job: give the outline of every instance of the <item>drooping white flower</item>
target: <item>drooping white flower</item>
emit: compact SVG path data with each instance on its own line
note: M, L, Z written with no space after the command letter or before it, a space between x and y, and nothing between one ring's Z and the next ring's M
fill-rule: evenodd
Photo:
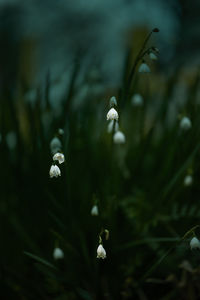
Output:
M64 131L61 127L60 129L59 127L58 132L60 135L64 135Z
M157 60L159 58L152 52L150 52L149 57L151 60Z
M55 154L54 153L53 159L54 161L58 161L59 163L60 164L64 162L65 160L64 154L63 154L59 152Z
M57 247L56 247L53 252L53 257L55 260L62 259L64 258L64 254L63 250Z
M184 179L184 184L185 186L189 186L192 185L193 181L193 177L190 175L186 175Z
M56 165L52 165L50 169L49 174L51 178L61 176L61 172L58 166Z
M62 146L61 141L60 142L59 138L55 137L51 140L50 146L51 152L54 154L57 152L61 150Z
M192 126L191 120L187 117L183 117L180 122L180 128L183 130L189 130Z
M96 205L94 205L91 210L91 215L94 216L98 216L99 212L98 210L98 206Z
M142 106L144 101L142 96L139 94L134 94L131 101L132 105L137 106Z
M113 139L114 143L117 144L121 144L125 143L126 139L124 134L120 131L118 131L114 134Z
M114 120L111 120L108 124L107 131L108 133L112 133L113 130ZM119 127L119 125L117 121L116 120L115 125L114 131L118 131Z
M102 245L103 244L100 244L97 249L97 258L100 258L105 259L106 257L106 252Z
M141 64L138 70L139 73L150 73L151 71L148 65L144 62L142 63Z
M108 111L107 116L107 120L118 120L119 116L118 117L118 112L113 108L112 108Z
M191 250L196 249L200 249L200 241L195 237L193 237L190 242L190 246Z

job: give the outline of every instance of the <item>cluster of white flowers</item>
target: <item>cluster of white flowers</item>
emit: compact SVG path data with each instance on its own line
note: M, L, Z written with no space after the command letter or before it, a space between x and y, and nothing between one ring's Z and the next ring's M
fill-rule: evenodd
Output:
M63 153L61 153L62 144L59 138L58 137L54 137L51 142L50 145L51 151L53 155L53 158L54 164L51 165L49 173L50 177L50 178L57 177L61 176L61 171L59 167L57 166L55 162L57 161L60 165L61 164L65 161L65 157ZM61 129L59 129L59 134L64 134L63 130ZM61 131L62 130L62 133Z
M156 54L160 51L157 48L153 47L152 47L146 51L145 52L143 56L144 57L147 53L149 57L149 58L154 61L156 61L158 58ZM150 67L147 64L143 58L142 62L139 67L138 70L139 73L150 73L151 71Z
M196 249L200 249L200 243L199 239L198 239L195 237L193 237L190 242L190 246L191 250Z
M117 106L117 101L115 97L113 95L110 100L110 105L111 107L107 114L107 120L109 121L107 129L108 133L112 133L113 131L113 142L116 144L121 144L125 143L126 139L124 133L119 130L119 125L118 121L119 117L117 110L112 106Z

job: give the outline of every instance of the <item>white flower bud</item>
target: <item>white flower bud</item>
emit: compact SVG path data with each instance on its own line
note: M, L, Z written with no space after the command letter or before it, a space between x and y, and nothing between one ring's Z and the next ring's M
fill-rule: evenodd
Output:
M157 60L158 59L156 55L152 52L149 54L149 58L152 60Z
M114 120L111 120L108 125L107 130L108 133L112 133L113 130ZM115 125L114 131L118 131L119 127L119 125L117 121L116 120Z
M190 246L191 250L196 249L200 249L200 241L195 237L193 237L190 242Z
M98 216L99 215L98 206L96 205L94 205L91 210L91 215L94 216Z
M105 259L106 257L106 252L102 245L103 244L100 244L97 249L97 258L100 258Z
M193 181L193 177L190 175L186 175L188 176L185 176L184 180L184 184L185 186L189 186L192 185Z
M143 98L140 94L136 94L134 95L133 96L131 102L133 106L142 106L144 101L143 102Z
M112 96L110 99L110 107L117 106L117 101L115 96Z
M52 165L50 169L49 174L51 178L61 176L61 172L58 166L56 165Z
M118 112L113 108L112 108L108 111L107 116L107 120L118 120L119 116L118 117Z
M53 252L53 257L55 260L62 259L64 258L64 254L63 250L59 248L55 248Z
M125 143L126 139L124 134L120 131L118 131L114 134L113 139L114 143L117 144L121 144Z
M56 161L60 162L58 163L60 164L64 162L65 160L65 158L63 154L59 152L57 153L53 156L53 160Z
M62 146L61 141L60 142L59 138L55 137L51 140L50 146L51 152L54 154L57 152L61 150Z
M183 130L189 130L192 126L191 120L187 117L183 117L180 122L180 128Z
M150 73L151 71L149 67L146 63L143 62L140 66L138 70L139 73Z
M59 135L64 135L64 130L61 128L59 128L58 131Z

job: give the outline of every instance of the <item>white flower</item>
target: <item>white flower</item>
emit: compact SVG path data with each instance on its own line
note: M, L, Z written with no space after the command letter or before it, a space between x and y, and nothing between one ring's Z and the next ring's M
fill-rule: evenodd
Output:
M138 70L139 73L150 73L151 71L149 67L146 63L143 62L140 66Z
M58 152L59 153L57 153L53 156L53 160L56 161L56 159L59 163L60 164L64 162L65 160L65 158L63 154Z
M108 125L107 130L108 133L112 133L113 130L114 120L111 120ZM118 131L119 127L119 125L117 121L116 120L115 125L114 131Z
M58 132L60 135L64 135L64 131L61 127L60 129L59 127Z
M153 60L157 60L158 59L156 55L152 52L149 54L150 59Z
M51 178L61 176L61 172L58 166L56 165L52 165L50 169L49 174Z
M98 206L96 205L94 205L91 210L91 215L94 216L98 216L99 212L98 210Z
M112 108L108 111L107 116L107 120L118 120L119 116L118 117L118 112L113 108Z
M191 185L193 181L193 177L191 175L187 175L186 177L185 175L184 182L185 187L186 186L190 186Z
M133 95L133 96L131 101L132 105L137 106L142 106L144 101L143 102L143 98L140 94L137 94Z
M192 126L191 120L187 117L183 117L180 122L180 128L183 130L189 130Z
M100 244L97 249L97 258L100 258L105 259L106 257L106 252L102 245L103 244Z
M118 131L114 134L113 139L114 143L117 144L121 144L125 143L126 139L124 134L120 131Z
M195 237L193 237L190 242L190 246L191 250L196 249L200 249L200 241Z
M59 259L63 259L64 258L64 254L63 250L59 248L55 248L53 252L53 256L55 260Z

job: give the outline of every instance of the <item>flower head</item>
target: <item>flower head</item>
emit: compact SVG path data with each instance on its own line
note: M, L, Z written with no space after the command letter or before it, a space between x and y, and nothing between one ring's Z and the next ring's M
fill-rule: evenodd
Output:
M190 175L186 175L184 179L184 184L185 186L189 186L192 185L193 179L194 178Z
M191 120L187 117L183 117L180 122L180 128L183 130L189 130L192 126Z
M53 252L53 256L55 260L59 259L63 259L64 258L64 254L63 250L57 247L58 248L55 248Z
M150 52L149 57L151 60L157 60L159 58L152 52Z
M65 160L65 158L63 154L59 152L55 154L54 153L53 159L54 161L58 161L59 163L60 164L64 162Z
M61 176L61 172L58 166L56 165L52 165L50 169L49 174L51 178Z
M118 117L118 112L113 108L112 108L108 111L107 116L107 120L118 120L119 116Z
M108 125L107 128L108 133L112 133L114 124L114 120L111 120ZM117 121L116 120L115 125L114 131L118 131L119 127L119 125Z
M98 210L98 206L96 205L94 205L91 210L91 215L94 216L98 216L99 212Z
M142 96L139 94L134 94L131 101L132 105L137 106L142 106L144 101Z
M191 250L196 249L200 249L200 241L195 237L193 237L190 242L190 246Z
M98 248L97 249L97 258L100 258L105 259L106 257L106 252L102 245L103 244L99 244Z
M114 143L117 144L121 144L125 143L126 139L124 134L120 131L118 131L114 134L113 139Z
M139 73L150 73L151 71L148 65L144 62L140 65L140 66L138 70Z
M62 146L61 141L60 142L59 138L55 137L51 140L50 146L51 152L54 154L57 152L61 150Z

